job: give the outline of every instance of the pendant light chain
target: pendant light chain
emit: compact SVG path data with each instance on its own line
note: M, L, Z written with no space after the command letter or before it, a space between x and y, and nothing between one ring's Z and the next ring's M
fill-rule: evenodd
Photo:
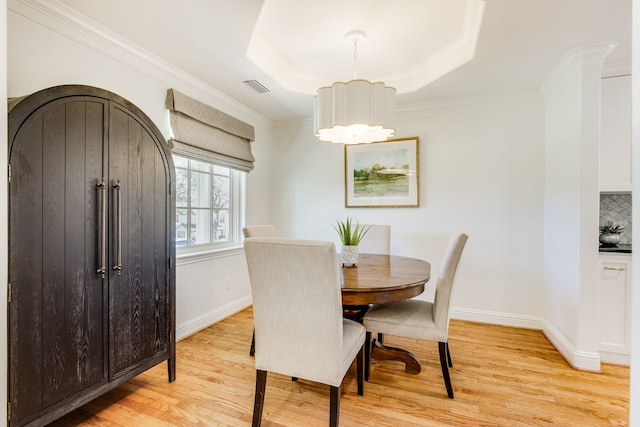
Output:
M366 34L360 30L353 30L344 35L348 46L353 44L353 80L346 82L338 81L329 86L319 88L314 99L314 134L319 140L347 144L357 144L383 141L395 135L396 91L393 87L388 87L382 82L373 83L365 79L358 79L358 43L366 41Z
M354 63L353 68L354 79L357 79L357 54L358 44L358 40L354 38L354 50L353 59Z

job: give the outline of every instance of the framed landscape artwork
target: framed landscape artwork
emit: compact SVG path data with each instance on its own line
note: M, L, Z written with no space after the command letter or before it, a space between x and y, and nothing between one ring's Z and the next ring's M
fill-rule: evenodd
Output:
M367 144L345 145L345 207L418 207L418 137L395 139Z

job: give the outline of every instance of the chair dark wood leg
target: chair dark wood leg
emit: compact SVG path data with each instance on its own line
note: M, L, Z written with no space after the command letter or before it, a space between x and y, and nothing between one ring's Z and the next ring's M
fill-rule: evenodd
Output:
M365 360L364 377L365 381L369 381L370 375L371 353L371 332L367 331L366 333L366 337L364 345L365 349Z
M380 344L384 344L384 334L380 333L378 333L377 339Z
M367 345L366 341L359 351L356 357L357 381L358 396L363 396L364 386L364 377L365 363L366 365L365 358L365 348Z
M261 423L263 409L264 403L264 398L266 386L267 375L267 371L260 370L256 370L256 383L254 405L253 419L252 426L255 427L260 427Z
M448 361L448 365L451 369L453 366L452 361L449 348L448 341L446 344L447 357Z
M254 328L252 338L252 340L249 354L250 356L254 356L255 352L255 326Z
M342 389L342 383L339 387L334 386L330 386L330 427L338 427L339 423L340 400L340 396Z
M442 371L447 392L449 398L454 398L454 394L449 373L449 364L447 356L447 342L438 342L439 350L440 360Z

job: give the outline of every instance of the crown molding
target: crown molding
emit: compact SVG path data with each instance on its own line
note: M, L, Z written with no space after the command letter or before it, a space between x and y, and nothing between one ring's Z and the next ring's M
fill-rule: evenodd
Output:
M541 86L540 90L544 98L547 99L573 74L579 70L594 69L603 69L605 58L617 47L617 42L613 41L582 46L567 52L545 80Z
M481 27L485 6L485 0L465 0L465 5L461 28L460 35L418 64L406 71L402 71L381 75L373 75L366 79L373 82L383 82L388 86L394 87L399 94L412 92L421 88L443 76L473 59ZM264 72L285 88L294 92L312 95L316 93L318 88L327 86L329 80L320 74L303 72L277 50L277 46L272 45L268 34L257 24L247 48L246 56Z
M485 7L485 1L467 0L462 33L458 39L443 48L412 69L407 71L385 76L380 76L373 81L383 81L396 88L399 94L415 91L429 84L470 61L474 58Z
M7 9L106 56L124 65L128 66L165 84L169 87L175 87L178 83L198 92L203 92L221 102L229 107L266 124L272 124L271 120L172 64L158 57L114 32L109 30L64 4L56 0L8 0Z
M631 66L631 62L627 60L611 62L606 62L603 68L602 73L602 78L608 78L621 76L630 75L632 70Z
M397 122L422 118L448 116L457 114L473 112L479 109L483 111L493 111L508 108L508 109L538 107L543 105L543 100L541 95L537 92L514 93L483 96L468 97L434 101L398 106L397 111Z

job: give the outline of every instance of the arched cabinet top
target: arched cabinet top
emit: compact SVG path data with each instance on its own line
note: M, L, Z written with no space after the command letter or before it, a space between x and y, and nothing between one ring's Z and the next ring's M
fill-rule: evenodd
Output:
M11 153L13 142L21 127L34 112L52 102L66 98L81 97L89 97L101 99L125 109L130 114L138 119L148 130L153 137L173 171L173 164L168 143L156 125L143 111L134 104L121 96L105 89L86 85L61 85L48 88L23 97L9 99L9 121L8 125L9 147L9 153Z

